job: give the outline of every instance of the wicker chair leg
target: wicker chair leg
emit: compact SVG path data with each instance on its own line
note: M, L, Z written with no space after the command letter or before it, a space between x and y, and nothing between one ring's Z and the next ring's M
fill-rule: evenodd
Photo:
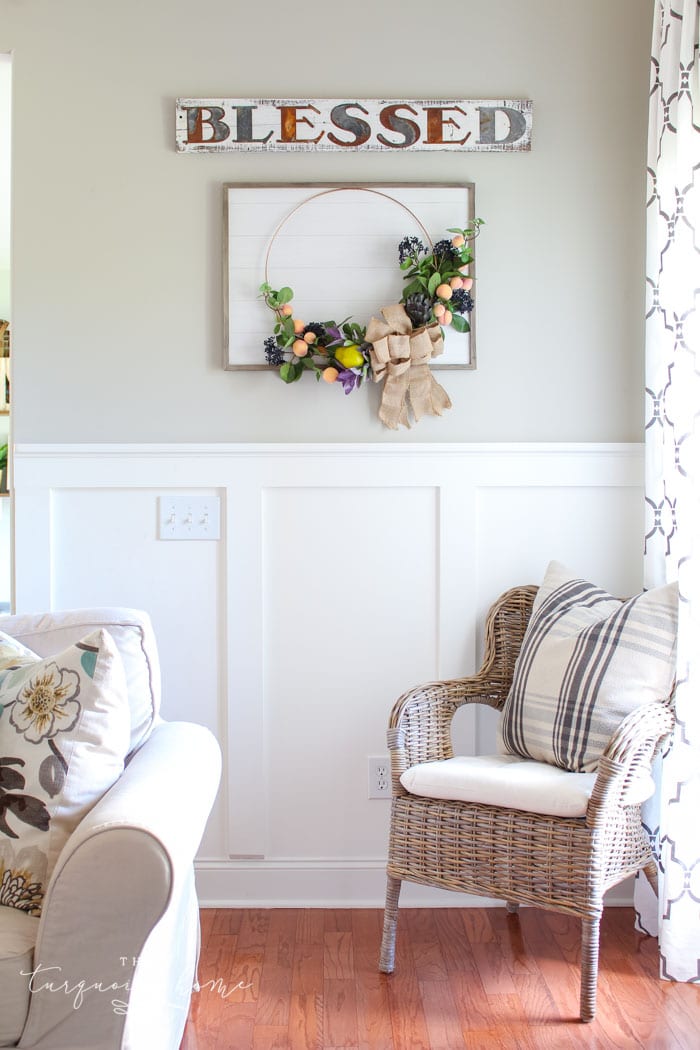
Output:
M655 895L658 897L658 871L655 861L652 861L644 867L643 870Z
M595 1015L598 971L599 931L600 917L596 919L582 919L581 979L580 1008L581 1021L586 1022L592 1021Z
M386 973L392 973L395 965L395 954L396 932L398 913L398 904L401 885L401 880L388 875L387 879L386 898L384 917L383 933L379 963L379 971Z
M506 901L506 912L509 914L517 914L519 911L519 904L511 901Z

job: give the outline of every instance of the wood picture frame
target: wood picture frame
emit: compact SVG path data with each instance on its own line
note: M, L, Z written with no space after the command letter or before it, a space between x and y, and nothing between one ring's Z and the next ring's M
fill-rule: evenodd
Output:
M295 314L306 321L351 319L366 326L372 316L380 316L381 307L400 301L404 282L396 248L404 236L419 236L424 243L450 237L448 227L464 227L474 219L474 183L425 184L421 183L326 183L320 184L300 183L225 183L224 188L224 369L235 371L277 371L265 363L263 341L272 333L273 315L258 294L260 286L266 280L275 288L286 286L293 288ZM475 325L476 301L469 318L471 332L462 334L445 327L445 350L433 369L476 369ZM470 266L470 276L475 276L476 258Z

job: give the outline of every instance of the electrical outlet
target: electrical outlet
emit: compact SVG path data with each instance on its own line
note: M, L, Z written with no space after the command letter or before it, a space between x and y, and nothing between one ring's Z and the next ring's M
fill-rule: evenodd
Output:
M368 798L372 799L391 798L391 766L389 758L385 756L375 757L368 757Z

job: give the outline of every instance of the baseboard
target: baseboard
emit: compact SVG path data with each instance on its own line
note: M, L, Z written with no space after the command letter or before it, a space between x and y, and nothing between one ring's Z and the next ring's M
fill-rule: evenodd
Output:
M197 890L201 906L207 908L235 908L246 907L269 908L379 908L384 906L385 886L385 863L380 860L277 860L200 860L195 865ZM400 903L405 907L479 907L504 906L503 901L436 889L405 882L402 887ZM610 890L605 901L607 907L630 907L633 901L633 880L629 879Z

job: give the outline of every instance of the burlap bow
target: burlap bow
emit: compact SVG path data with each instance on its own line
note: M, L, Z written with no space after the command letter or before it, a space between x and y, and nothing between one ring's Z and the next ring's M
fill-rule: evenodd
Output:
M452 404L444 388L436 381L429 368L429 361L443 352L444 343L440 327L436 324L414 330L410 319L401 303L381 308L385 320L372 317L367 328L366 339L371 343L370 358L375 382L385 380L378 417L389 428L398 430L399 423L410 428L408 411L409 405L417 422L425 414L439 415Z

